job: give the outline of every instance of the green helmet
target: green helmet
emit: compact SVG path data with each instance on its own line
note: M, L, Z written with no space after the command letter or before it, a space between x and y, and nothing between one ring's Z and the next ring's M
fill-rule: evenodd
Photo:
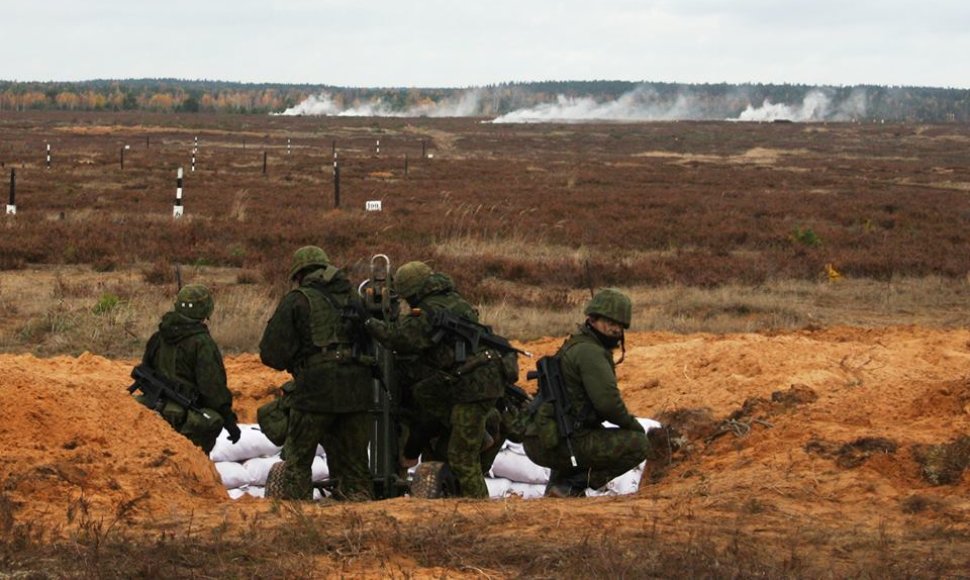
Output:
M584 312L587 316L594 315L607 318L621 324L625 329L629 328L632 318L632 303L629 297L619 290L615 288L607 288L597 293L590 301L587 305Z
M289 275L291 280L302 270L311 266L320 266L325 267L330 265L330 261L325 251L316 246L304 246L294 252Z
M181 288L178 293L175 304L175 311L189 318L199 320L203 320L209 317L212 313L214 308L214 304L211 293L207 287L201 284L190 284Z
M393 281L393 288L396 293L403 297L415 296L422 288L430 276L432 275L433 271L428 265L420 261L412 261L404 264L397 269Z

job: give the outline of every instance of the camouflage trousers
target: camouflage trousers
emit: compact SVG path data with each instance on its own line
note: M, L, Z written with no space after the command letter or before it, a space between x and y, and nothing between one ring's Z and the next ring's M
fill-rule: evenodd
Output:
M567 445L564 439L556 447L546 448L541 445L537 437L529 436L524 439L523 445L528 457L538 465L551 468L550 485L568 482L574 486L580 481L586 487L596 489L603 487L611 480L634 468L647 458L654 455L645 433L636 431L613 428L579 430L572 438L572 447L578 466L572 466Z
M457 403L452 406L450 417L450 430L447 436L447 463L458 482L461 496L472 498L489 498L484 476L483 461L490 464L496 455L491 450L498 450L496 446L484 453L482 448L486 438L486 422L491 418L496 418L496 399L467 403Z
M373 497L373 484L368 462L368 448L372 421L369 413L316 413L290 409L287 434L283 450L285 466L282 476L282 496L287 499L312 499L312 465L318 443L324 449L331 479L336 481L334 492L336 499L366 500Z

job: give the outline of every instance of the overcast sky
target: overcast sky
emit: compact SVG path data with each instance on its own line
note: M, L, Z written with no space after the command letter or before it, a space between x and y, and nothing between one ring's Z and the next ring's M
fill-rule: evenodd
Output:
M171 0L151 2L132 0L0 0L0 79L26 81L161 77L252 82L300 83L371 87L469 87L513 81L572 80L612 80L699 83L791 83L821 85L874 84L970 88L970 0L783 0L263 0Z

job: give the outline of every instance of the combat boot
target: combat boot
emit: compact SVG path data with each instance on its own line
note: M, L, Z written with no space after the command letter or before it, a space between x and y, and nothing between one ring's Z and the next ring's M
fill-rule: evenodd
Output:
M585 497L587 486L587 474L582 472L565 477L555 470L550 471L550 478L544 493L544 497L561 498L566 498Z

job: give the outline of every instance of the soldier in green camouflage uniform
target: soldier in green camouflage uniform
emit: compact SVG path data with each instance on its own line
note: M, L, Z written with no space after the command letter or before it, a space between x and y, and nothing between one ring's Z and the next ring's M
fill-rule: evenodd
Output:
M623 344L623 332L631 323L632 305L628 297L617 289L605 289L594 296L585 309L587 320L558 350L570 406L568 412L579 421L571 442L578 466L573 466L565 439L560 438L551 402L543 403L536 408L523 443L528 456L535 464L551 468L550 480L545 495L555 497L584 497L587 488L597 489L654 455L642 425L628 411L617 386L613 350ZM607 428L601 425L604 420L614 424L619 428Z
M494 451L495 441L487 432L486 423L498 424L497 400L504 393L504 384L498 355L483 348L468 353L468 359L463 362L456 361L455 337L446 335L435 339L437 330L432 324L430 314L438 310L445 310L471 321L478 322L477 311L457 293L451 279L444 274L434 272L425 263L414 261L402 265L394 275L394 288L398 294L406 299L412 310L391 326L372 318L365 324L373 336L403 356L398 359L404 368L401 374L411 378L411 394L424 418L424 425L439 425L439 440L446 442L447 464L457 480L461 497L488 498L488 491L484 480L483 449ZM410 442L404 451L419 449Z
M196 403L205 413L185 408L172 401L161 402L160 412L167 422L207 453L211 451L224 426L232 442L236 443L241 438L236 416L232 409L232 396L227 387L227 380L221 352L210 335L205 321L212 313L214 304L211 294L204 285L192 284L182 288L178 293L173 310L163 315L158 330L148 341L142 363L156 371L162 377L175 384L180 393ZM138 394L137 399L144 403L144 397Z
M357 355L353 324L342 312L352 301L352 287L345 273L331 264L325 252L314 245L296 250L289 275L299 285L283 298L267 325L260 343L260 356L263 363L275 369L288 371L294 376L294 389L288 393L290 408L287 434L283 450L285 465L282 477L282 496L288 499L312 499L311 466L318 443L323 446L331 476L336 482L335 496L339 499L369 499L373 494L368 459L372 365Z

